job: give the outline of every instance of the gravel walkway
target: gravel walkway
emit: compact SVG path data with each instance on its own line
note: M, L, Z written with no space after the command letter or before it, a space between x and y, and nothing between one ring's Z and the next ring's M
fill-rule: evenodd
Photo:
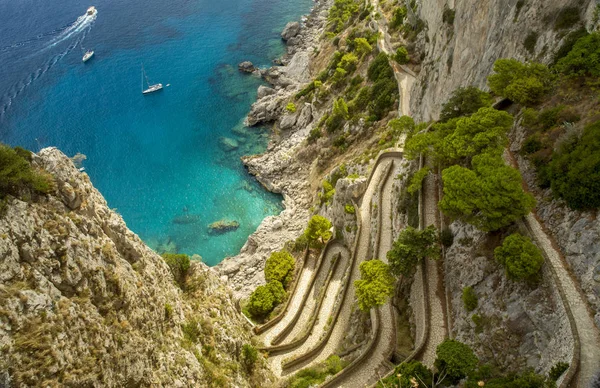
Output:
M428 286L428 301L430 313L429 326L429 331L427 341L422 358L423 363L429 367L432 367L436 357L436 349L439 344L444 341L447 332L443 306L444 301L440 297L438 290L438 286L440 282L437 263L429 259L426 259L425 265L427 288ZM437 217L438 212L435 179L434 174L430 174L425 178L423 187L424 203L424 227L431 225L438 226Z
M567 300L575 320L576 327L580 338L581 346L580 361L578 377L578 387L585 388L590 387L590 380L595 374L600 372L600 334L587 308L585 298L580 292L571 276L565 266L560 254L554 247L552 241L544 231L542 227L534 215L530 213L526 216L525 221L533 234L539 247L544 250L557 275L558 280L562 286L565 292Z

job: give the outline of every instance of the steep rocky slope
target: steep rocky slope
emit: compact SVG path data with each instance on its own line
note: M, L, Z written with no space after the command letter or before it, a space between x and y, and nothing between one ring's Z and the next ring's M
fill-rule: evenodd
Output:
M248 323L235 309L229 290L208 267L198 261L192 265L184 293L174 282L173 276L164 261L127 228L120 215L107 207L106 201L93 186L85 173L80 173L66 156L56 149L46 148L33 158L33 164L43 168L54 176L57 191L34 203L11 199L0 222L0 386L6 386L196 386L251 386L253 381L265 381L266 375L260 360L253 373L247 373L241 362L241 347L250 341Z

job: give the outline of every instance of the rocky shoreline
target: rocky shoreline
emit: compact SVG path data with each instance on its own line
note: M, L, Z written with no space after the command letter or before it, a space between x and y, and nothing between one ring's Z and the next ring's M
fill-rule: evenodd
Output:
M274 131L266 152L261 155L254 155L241 158L248 169L267 190L282 194L284 209L279 215L266 217L254 233L250 235L237 256L226 258L214 268L234 291L235 297L240 298L248 296L256 286L265 283L263 269L266 258L274 251L281 249L287 241L294 240L301 234L308 221L312 197L310 191L309 177L312 161L307 158L303 158L302 143L323 113L317 111L309 102L297 108L295 112L288 112L285 108L286 103L302 87L310 81L310 60L326 25L327 11L333 2L329 0L317 0L310 14L303 23L289 22L281 36L287 43L287 53L276 62L283 65L260 70L260 74L272 87L259 86L257 100L252 106L245 123L250 126L262 123L274 123L280 131Z

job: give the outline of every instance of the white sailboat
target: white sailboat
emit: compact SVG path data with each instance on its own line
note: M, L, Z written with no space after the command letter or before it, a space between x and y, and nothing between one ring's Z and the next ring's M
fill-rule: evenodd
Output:
M153 84L151 85L148 80L148 78L145 72L143 65L142 66L142 92L143 94L147 94L158 91L163 89L163 87L162 83ZM145 78L148 88L144 89L144 78Z

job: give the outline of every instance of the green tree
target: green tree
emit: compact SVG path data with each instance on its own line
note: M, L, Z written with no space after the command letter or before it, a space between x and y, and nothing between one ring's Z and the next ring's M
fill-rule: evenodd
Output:
M359 10L359 3L354 0L335 0L333 6L329 9L328 20L330 27L330 31L337 33L341 32L346 24Z
M334 102L332 110L332 113L326 121L325 124L328 132L332 133L336 131L341 128L344 123L349 117L348 110L348 106L342 96L336 100Z
M331 231L332 225L330 221L326 218L322 216L318 215L314 215L310 220L307 228L304 233L311 247L320 247L332 237L332 233Z
M175 281L182 287L185 285L185 281L191 264L190 259L188 255L184 254L163 253L162 256L169 268L174 277Z
M355 49L359 56L362 57L371 53L373 49L372 48L372 47L367 40L368 39L362 38L357 38L353 40L356 47Z
M351 73L355 71L358 61L358 59L356 55L352 53L346 53L342 57L338 66L346 71Z
M452 94L447 102L443 104L440 116L440 121L444 122L454 118L471 115L479 111L480 108L489 107L492 105L492 100L490 95L473 86L457 88Z
M393 294L394 286L394 278L391 274L389 266L378 259L363 261L360 265L361 280L355 280L356 295L358 299L359 306L361 310L367 312L373 307L380 306L384 304L389 297Z
M257 319L263 318L267 315L274 309L275 305L275 298L270 288L266 285L262 285L257 287L250 297L246 307L251 316Z
M414 272L416 266L420 260L426 257L433 259L437 259L440 254L440 249L437 243L437 235L435 227L431 225L421 231L409 226L402 231L389 252L387 252L387 257L390 267L392 273L397 276L402 275L407 276L411 276Z
M522 180L520 173L515 169L505 165L499 155L483 154L474 157L472 161L473 170L455 165L442 171L444 197L439 204L440 209L448 216L455 219L459 219L474 225L483 231L493 231L508 225L530 212L535 205L535 200L532 195L524 192L521 184Z
M410 62L410 58L409 54L407 50L404 46L402 46L397 49L395 54L394 55L394 60L398 63L402 65L406 64Z
M390 27L393 29L400 27L404 24L405 19L407 15L407 8L403 6L401 6L394 9L393 15L392 19L390 23Z
M564 57L557 62L556 69L560 72L567 75L600 77L600 33L594 32L579 39L575 44L571 51Z
M494 250L494 257L500 264L504 266L509 277L515 279L530 279L536 275L540 270L544 262L543 256L539 248L527 237L514 233L504 239L503 244Z
M270 291L273 296L273 301L274 307L281 303L285 300L286 294L286 293L283 286L281 282L274 280L273 281L269 281L266 285L267 289Z
M471 348L467 345L458 341L450 339L447 339L439 345L436 350L435 368L442 373L446 373L449 381L454 384L473 373L478 363L478 359Z
M553 193L556 197L563 198L572 209L583 210L596 209L600 207L600 121L590 125L585 128L581 137L573 136L563 143L559 150L553 154L551 162L546 167L542 167L541 174L548 178Z
M398 136L401 134L406 134L411 135L415 130L416 126L413 118L405 115L398 118L390 120L388 123L388 127L391 132L393 136Z
M285 250L275 252L274 251L266 261L264 270L266 282L275 281L273 280L280 282L286 288L294 274L295 260L291 254Z
M540 102L541 98L553 88L555 77L547 66L539 63L523 63L514 59L498 59L494 65L494 73L488 77L488 83L492 91L496 94L507 98L517 103L524 105L531 105Z

